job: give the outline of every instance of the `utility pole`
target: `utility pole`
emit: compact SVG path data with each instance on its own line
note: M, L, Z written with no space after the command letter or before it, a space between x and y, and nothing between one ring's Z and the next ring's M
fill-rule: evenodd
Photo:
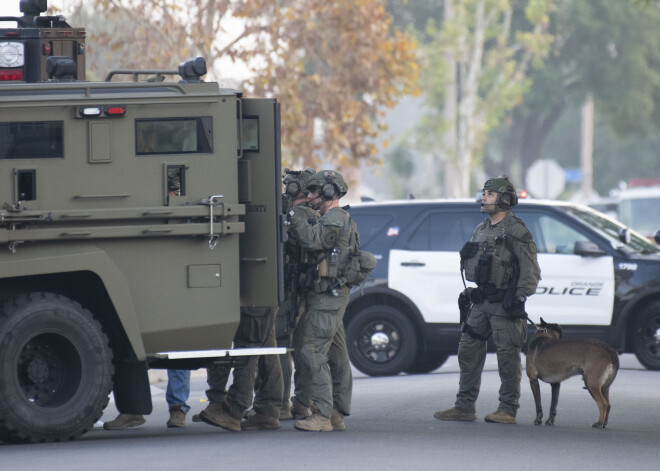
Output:
M590 92L586 98L581 110L581 156L580 154L581 164L582 182L581 189L582 197L584 202L588 201L593 196L593 151L594 129L594 103L593 96Z
M449 197L456 196L458 189L456 175L456 167L453 162L457 147L457 74L455 52L449 47L446 54L446 62L448 65L446 94L443 113L446 128L444 138L444 196ZM447 23L454 19L453 0L445 0L443 3L443 21Z

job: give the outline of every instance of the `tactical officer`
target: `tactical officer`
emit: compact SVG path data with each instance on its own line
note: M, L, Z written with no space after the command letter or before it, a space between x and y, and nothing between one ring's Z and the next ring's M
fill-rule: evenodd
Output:
M251 356L245 364L234 368L232 385L226 390L229 367L214 364L207 369L207 381L209 388L206 393L210 403L197 417L208 424L239 432L243 430L274 430L280 428L279 418L282 401L282 391L283 387L280 361L275 355ZM238 329L234 338L234 348L276 347L274 314L270 308L254 307L242 307ZM245 421L241 422L245 412L253 402L254 388L257 371L260 377L260 384L254 402L255 413Z
M459 297L459 305L468 317L462 321L463 331L459 344L458 355L460 370L460 383L454 408L434 413L434 417L439 420L476 421L476 403L487 350L487 339L492 335L496 350L501 383L498 409L485 417L485 422L506 423L516 423L522 368L520 354L527 335L525 300L535 292L540 278L540 271L536 255L536 247L531 234L521 219L513 215L510 208L517 204L516 190L507 176L487 180L484 185L480 211L489 215L474 231L471 241L466 243L460 252L461 266L467 279L477 284L477 288L467 288Z
M314 412L308 417L294 422L297 429L309 431L328 431L345 429L343 416L349 414L352 389L352 379L342 319L349 299L349 288L340 281L347 267L350 238L351 220L347 211L339 206L339 199L346 194L348 187L341 175L335 171L325 170L316 173L308 181L306 187L311 198L308 205L320 211L321 217L317 223L310 222L300 211L289 211L290 230L296 241L314 257L315 267L306 283L305 292L306 311L301 317L294 334L294 356L297 374L303 374L310 383L303 389L309 398L298 398L298 386L296 392L296 398L305 402L305 406L314 405Z
M312 260L296 242L294 237L290 235L285 247L285 260L284 283L286 298L279 308L276 318L276 335L278 347L290 347L290 338L304 307L304 303L301 297L301 289ZM319 211L313 209L307 204L310 198L305 186L310 177L316 172L312 169L307 168L301 171L285 169L282 176L284 188L284 196L287 212L292 210L301 213L301 217L306 218L309 223L315 223L320 217ZM293 372L292 354L288 352L280 357L283 380L283 399L280 411L280 420L296 418L303 418L310 414L309 408L303 405L304 400L298 400L292 397L292 406L289 405ZM261 379L258 374L255 385L255 390L259 390ZM302 381L299 374L296 374L296 382ZM255 399L255 406L257 401L258 395Z

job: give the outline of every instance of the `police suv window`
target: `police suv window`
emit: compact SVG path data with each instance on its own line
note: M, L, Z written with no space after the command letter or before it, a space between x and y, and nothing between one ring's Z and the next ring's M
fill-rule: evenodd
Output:
M459 251L463 244L471 239L475 227L484 219L480 213L468 214L456 212L448 212L446 213L434 213L428 216L422 224L417 229L411 238L408 247L411 250L430 251L448 251L450 252Z
M193 118L140 119L135 120L136 151L138 155L197 153L212 153L212 117L195 117Z
M63 158L63 121L41 121L37 122L18 122L0 123L0 159L24 159L47 158Z
M561 254L573 254L575 242L580 241L589 241L588 237L556 218L544 214L532 213L524 213L522 218L530 231L537 246L538 253Z
M358 213L351 216L356 223L360 239L361 246L364 247L372 242L375 236L385 234L388 230L388 226L393 217L391 214L372 214Z

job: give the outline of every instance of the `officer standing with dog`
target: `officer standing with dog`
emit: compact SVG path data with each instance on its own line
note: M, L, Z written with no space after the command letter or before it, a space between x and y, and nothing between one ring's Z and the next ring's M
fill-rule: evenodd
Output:
M476 227L470 242L466 243L460 251L461 267L465 272L466 279L476 283L477 288L466 288L459 297L463 333L459 342L458 357L460 372L459 388L454 408L434 413L436 419L454 421L476 421L476 406L487 349L487 340L492 336L495 345L501 382L498 410L485 416L485 422L516 424L516 414L519 406L520 386L522 372L521 351L527 336L525 304L527 297L535 293L540 277L540 271L536 255L536 247L531 234L523 222L512 213L511 208L517 204L517 196L515 188L507 176L487 180L484 185L481 203L481 212L488 214L488 218Z

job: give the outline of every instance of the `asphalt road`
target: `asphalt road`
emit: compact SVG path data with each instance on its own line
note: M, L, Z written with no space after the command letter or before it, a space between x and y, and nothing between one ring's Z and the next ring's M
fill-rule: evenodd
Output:
M660 373L644 370L631 355L622 355L622 367L611 389L612 410L607 430L592 429L591 424L597 420L597 407L577 376L562 384L555 427L533 425L535 410L527 379L523 377L521 404L517 425L486 424L482 416L496 409L499 380L494 356L489 354L478 404L479 421L470 423L441 422L432 418L435 410L452 407L458 381L456 356L434 373L425 375L370 378L355 372L353 414L346 418L346 432L316 433L295 431L292 421L283 422L278 431L234 433L200 423L189 423L185 429L166 429L165 424L168 417L164 396L165 382L152 385L154 411L144 426L124 431L105 431L98 427L76 442L28 445L0 445L0 470L72 471L77 470L217 470L221 469L272 470L326 470L349 469L372 470L444 469L533 470L605 470L658 469L660 464ZM205 375L198 371L193 377L190 404L194 413L204 407ZM550 386L541 384L546 417L550 399ZM102 420L112 420L117 413L112 402Z

